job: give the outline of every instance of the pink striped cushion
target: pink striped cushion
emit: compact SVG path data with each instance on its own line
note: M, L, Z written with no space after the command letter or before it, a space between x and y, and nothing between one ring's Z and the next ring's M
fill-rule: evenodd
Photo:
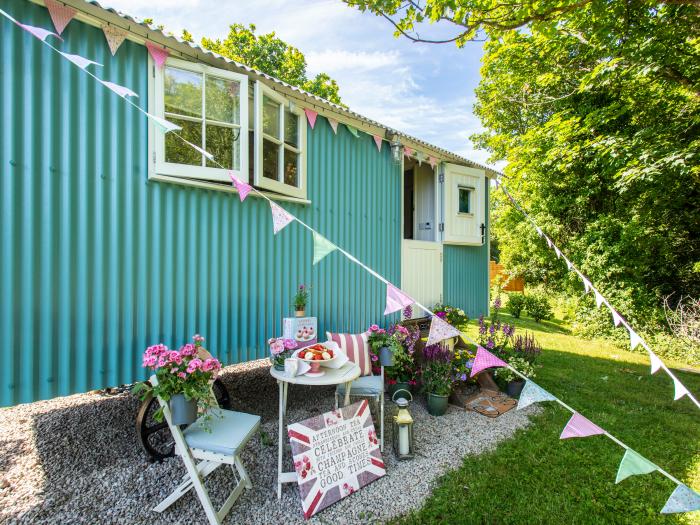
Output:
M360 367L361 376L365 376L372 375L372 370L369 350L368 337L369 333L365 332L360 334L345 334L326 332L327 339L336 342L344 353L345 352L349 360Z

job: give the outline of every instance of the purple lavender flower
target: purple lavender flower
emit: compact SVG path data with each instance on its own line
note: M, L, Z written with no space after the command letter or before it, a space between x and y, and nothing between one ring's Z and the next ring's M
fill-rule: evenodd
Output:
M446 318L446 313L443 311L440 311L436 312L436 314L439 318L444 319Z
M496 297L493 303L493 308L497 310L501 308L502 304L500 296Z
M467 380L467 376L464 372L460 377L460 378L462 381L466 381Z
M496 330L496 328L494 324L491 324L489 327L489 333L492 335L494 335Z
M403 311L403 316L405 319L409 319L412 318L413 314L413 310L411 305L409 305L405 307Z
M494 349L495 345L495 342L493 338L489 338L486 344L486 348L489 350L490 350Z

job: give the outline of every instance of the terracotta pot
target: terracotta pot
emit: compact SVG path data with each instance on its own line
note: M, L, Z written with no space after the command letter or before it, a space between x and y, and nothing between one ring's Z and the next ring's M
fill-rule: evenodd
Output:
M301 318L306 316L306 312L304 307L303 309L296 309L295 311L295 315L297 318Z

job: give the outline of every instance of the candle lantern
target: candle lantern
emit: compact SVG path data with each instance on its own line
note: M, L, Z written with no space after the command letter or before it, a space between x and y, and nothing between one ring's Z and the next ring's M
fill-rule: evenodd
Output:
M404 392L408 394L412 400L412 394L407 390L403 389L399 389L392 395L392 400L398 407L397 413L394 417L393 426L393 444L395 453L398 459L409 459L414 457L413 423L413 419L408 410L409 400L404 397L395 398L399 392Z

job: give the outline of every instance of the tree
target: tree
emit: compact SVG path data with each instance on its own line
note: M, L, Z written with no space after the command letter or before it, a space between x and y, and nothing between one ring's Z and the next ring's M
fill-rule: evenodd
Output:
M556 243L622 308L624 314L645 323L660 319L661 298L669 294L697 296L700 292L700 277L695 269L700 259L700 5L697 0L648 1L546 0L537 3L485 0L446 1L346 0L350 4L392 20L397 33L417 41L432 41L416 32L421 22L430 21L458 28L452 37L434 41L451 41L462 47L471 39L485 38L483 62L475 109L486 131L472 138L478 146L491 151L493 160L507 160L504 183ZM494 192L494 232L499 241L501 263L524 273L530 281L545 281L574 286L564 264L556 260L500 192Z
M274 32L257 36L255 25L251 24L247 27L241 24L232 24L228 36L223 40L218 39L202 38L201 46L228 58L247 65L323 98L339 105L341 101L338 84L325 73L318 73L314 79L307 78L305 57L301 51L278 38Z

